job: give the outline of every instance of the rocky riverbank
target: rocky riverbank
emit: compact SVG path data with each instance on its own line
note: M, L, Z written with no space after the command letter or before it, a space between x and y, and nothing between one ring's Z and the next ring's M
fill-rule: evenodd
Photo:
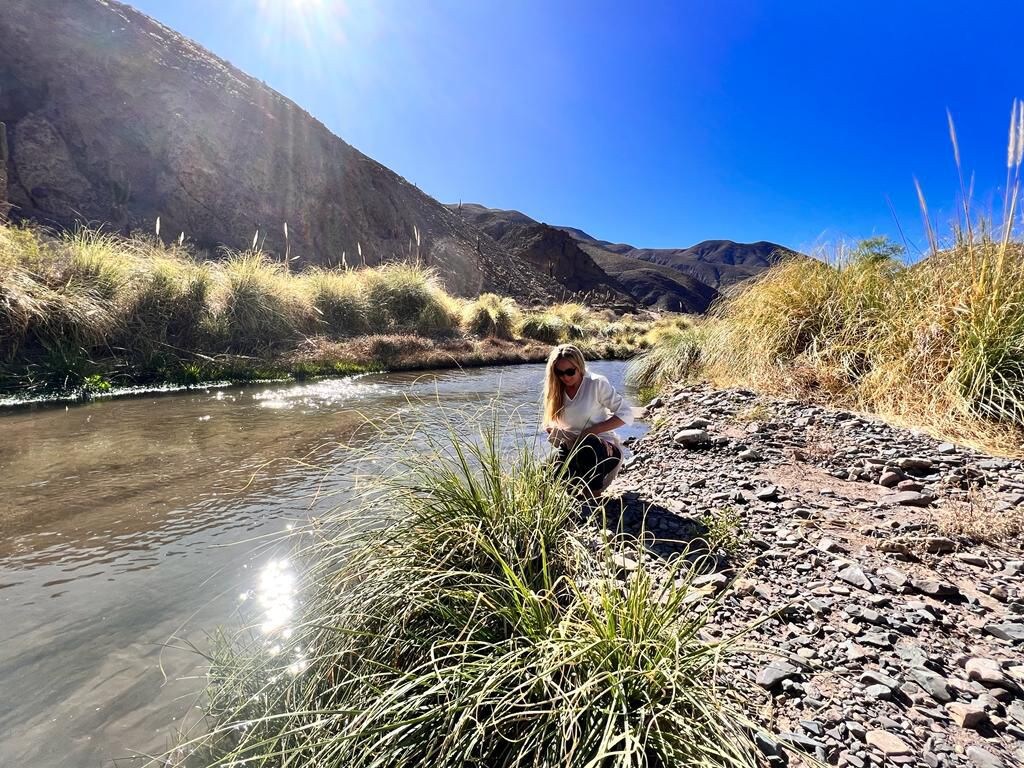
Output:
M708 633L724 637L765 618L746 638L751 644L775 651L737 657L732 672L758 690L751 716L766 727L758 743L772 765L807 764L806 755L830 765L864 768L887 765L988 768L1024 766L1024 463L990 456L856 414L759 396L745 391L689 388L671 392L648 407L654 429L635 446L636 455L609 492L624 528L637 532L645 519L645 558L669 558L696 536L711 542L719 569L698 578L706 601L721 601ZM635 563L620 562L623 578Z

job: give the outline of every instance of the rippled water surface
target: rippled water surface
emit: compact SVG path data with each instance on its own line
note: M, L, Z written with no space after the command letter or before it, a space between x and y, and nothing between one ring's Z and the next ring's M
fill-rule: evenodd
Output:
M141 752L158 753L170 744L176 729L195 720L204 674L202 659L189 645L205 648L214 628L257 620L273 621L291 585L279 538L290 526L342 503L363 448L385 457L417 450L408 436L416 423L438 431L443 422L490 417L492 400L508 429L533 440L543 366L530 365L429 373L385 374L305 384L251 386L0 412L0 726L0 766L53 767L103 766ZM623 363L597 363L595 368L623 387ZM381 433L366 428L367 420L387 422ZM638 434L643 427L635 426L621 434Z

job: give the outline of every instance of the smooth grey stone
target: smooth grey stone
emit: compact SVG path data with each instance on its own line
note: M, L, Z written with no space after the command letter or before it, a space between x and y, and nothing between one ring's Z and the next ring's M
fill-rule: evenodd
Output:
M1000 639L1009 641L1014 644L1024 642L1024 623L1008 622L1004 622L999 624L990 624L985 626L985 632Z
M695 429L684 429L676 434L673 439L675 443L688 447L703 445L708 442L709 436L705 430L693 428Z
M769 690L774 688L786 681L801 674L800 668L789 662L783 659L779 659L772 662L758 672L756 679L757 685Z
M970 745L966 751L966 755L971 762L978 768L1005 768L1003 761L988 751L981 747L974 745Z
M954 696L946 679L937 673L921 667L914 667L909 672L910 677L935 700L940 703L947 703L953 700Z

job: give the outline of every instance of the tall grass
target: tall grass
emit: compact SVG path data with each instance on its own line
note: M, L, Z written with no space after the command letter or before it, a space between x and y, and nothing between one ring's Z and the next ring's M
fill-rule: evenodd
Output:
M627 374L630 381L643 390L661 388L667 385L686 381L698 375L701 369L704 341L703 328L692 323L656 327L648 334L650 347L634 358L630 363Z
M463 311L463 325L467 332L478 336L505 339L513 338L519 313L518 307L512 299L491 293L480 294L475 301L468 303Z
M455 305L440 287L433 272L418 266L403 264L388 264L373 270L364 270L361 275L368 308L370 326L378 332L413 331L432 333L450 332L458 328L459 320Z
M370 331L368 300L357 272L329 270L317 268L308 271L303 277L312 304L324 328L330 335L344 337L361 335Z
M301 290L301 283L295 280L280 263L272 261L263 253L253 250L230 255L223 265L214 306L216 319L231 351L240 352L257 352L271 347L275 344L293 340L304 332L312 330L312 305L307 294Z
M721 662L733 646L705 640L699 634L709 615L689 600L690 565L682 558L659 580L634 550L642 566L625 581L615 579L610 558L629 544L604 538L596 544L573 522L575 503L528 448L502 454L494 431L474 443L430 444L431 453L394 469L363 505L297 536L300 546L300 614L284 634L248 646L223 648L212 676L209 734L187 747L204 756L204 765L310 765L358 768L431 765L446 768L559 765L568 768L634 766L754 766L757 762L742 708L744 691L719 680Z

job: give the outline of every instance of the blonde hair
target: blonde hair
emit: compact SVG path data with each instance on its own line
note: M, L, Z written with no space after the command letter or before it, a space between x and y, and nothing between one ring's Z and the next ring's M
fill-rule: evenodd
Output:
M547 359L543 398L543 427L557 427L557 418L563 406L564 385L555 373L555 363L560 360L570 360L577 368L582 376L586 371L586 364L582 353L576 346L569 344L562 344L553 348Z

